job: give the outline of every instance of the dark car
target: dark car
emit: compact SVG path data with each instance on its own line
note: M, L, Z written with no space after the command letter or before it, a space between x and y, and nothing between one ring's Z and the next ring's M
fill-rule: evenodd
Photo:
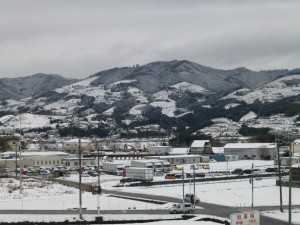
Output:
M197 173L195 173L196 177L205 177L205 173L201 172Z
M252 174L252 169L244 169L243 172L245 174Z
M181 174L175 174L175 178L178 179L183 179L185 177Z
M186 176L186 178L193 178L197 176L192 173L187 173Z
M265 171L271 173L278 172L278 168L273 167L269 167L265 169Z
M232 171L231 174L239 175L243 175L244 173L243 169L236 169Z
M128 177L125 177L121 179L120 182L123 183L129 182L133 182L137 181L137 179Z
M88 175L89 175L93 177L97 177L98 175L98 173L93 171L88 171Z

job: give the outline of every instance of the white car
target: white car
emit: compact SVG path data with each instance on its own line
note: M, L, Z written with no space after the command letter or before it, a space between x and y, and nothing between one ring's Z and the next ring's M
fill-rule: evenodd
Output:
M193 211L192 205L189 203L176 203L178 204L173 204L171 208L170 209L170 213L174 214L179 213L192 213Z
M200 202L200 198L198 196L194 196L194 194L185 194L184 202L185 200L185 202L192 203L191 200L192 202L192 198L194 198L194 202L195 204L199 204Z

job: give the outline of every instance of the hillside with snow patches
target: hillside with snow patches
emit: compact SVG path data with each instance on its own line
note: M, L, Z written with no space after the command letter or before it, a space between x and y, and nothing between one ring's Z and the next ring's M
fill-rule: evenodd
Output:
M277 100L282 99L286 97L295 96L299 94L300 94L300 74L296 74L298 75L293 75L281 78L271 82L261 87L254 89L247 89L245 88L237 90L222 98L224 99L228 99L232 98L236 99L240 101L244 101L249 104L253 103L254 101L258 99L263 102L273 102Z
M244 103L250 104L258 100L262 102L273 102L287 97L300 95L300 74L296 73L298 70L291 71L285 70L264 71L256 72L243 68L239 68L232 70L221 70L215 69L184 60L179 62L175 60L167 62L155 62L140 66L117 68L100 72L81 80L66 81L67 85L60 85L56 82L53 90L19 99L7 98L0 105L0 111L4 112L0 118L1 125L12 130L19 125L17 113L22 112L22 127L30 129L48 126L54 127L58 123L52 124L52 120L66 121L66 125L71 122L69 118L78 115L86 119L87 123L96 125L100 123L106 125L110 123L107 118L115 119L119 117L127 125L135 121L148 121L143 112L147 111L150 118L154 109L159 109L162 116L170 117L170 121L164 121L171 126L178 126L170 123L177 121L187 127L191 126L197 118L192 116L196 107L213 111L214 107L218 105L220 100L226 103L223 107L225 118L228 112ZM263 118L261 118L253 112L247 111L235 122L228 119L222 120L218 119L219 115L212 119L213 125L201 129L204 133L216 136L226 134L237 134L238 129L244 122L254 127L262 127L269 126L275 129L279 126L269 121L262 122ZM283 129L291 129L288 125L281 121ZM290 121L291 126L295 127L295 116ZM156 113L156 124L161 120ZM109 126L118 127L113 121ZM46 80L47 75L41 77ZM281 117L283 115L272 115Z

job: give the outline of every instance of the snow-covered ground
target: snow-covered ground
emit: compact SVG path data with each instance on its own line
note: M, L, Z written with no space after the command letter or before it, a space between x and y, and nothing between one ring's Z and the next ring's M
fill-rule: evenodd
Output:
M144 223L134 223L134 224L157 225L183 225L181 224L190 225L198 224L201 225L218 225L218 223L203 221L196 221L202 218L212 217L210 216L203 215L187 220L173 220L176 219L180 219L182 215L148 215L138 214L132 215L117 214L119 215L114 214L112 215L108 214L103 216L103 221L118 221L122 220L126 221L139 220L163 220L161 221L152 222ZM6 215L1 215L0 222L20 222L24 221L39 222L63 222L67 220L70 222L75 221L79 221L79 215L39 215L17 214L8 214ZM83 215L83 221L95 221L96 215Z
M42 209L60 209L65 209L78 207L78 189L67 187L53 183L31 181L29 182L23 182L23 197L18 188L20 182L13 179L0 179L0 209ZM249 207L252 203L252 184L250 184L249 179L247 178L241 180L195 183L196 194L200 197L200 201L210 203L227 206L238 207ZM112 189L135 193L139 193L168 196L173 197L182 198L182 184L171 184L146 187L114 187L122 177L110 175L103 175L101 178L101 187L108 189ZM277 178L273 177L268 178L254 179L254 206L279 206L279 188L275 183ZM143 202L123 199L104 194L100 198L101 209L118 209L122 210L129 209L151 209L168 208L170 203L163 205L159 205ZM236 168L250 168L253 162L255 168L264 168L274 166L273 161L249 160L233 161L226 162L210 163L210 169L205 171L215 171L232 170ZM96 210L97 208L97 197L87 192L83 192L83 207ZM287 216L287 212L283 213L275 211L269 211L267 212L260 212L264 215L284 220L286 221ZM193 183L192 181L184 185L185 193L193 193ZM283 204L288 205L288 188L283 187ZM12 221L17 220L16 216L8 215L1 217L1 221ZM293 214L293 219L294 223L300 223L299 210L295 210ZM98 179L94 177L83 177L83 183L94 183ZM189 165L180 165L177 167L183 167L185 172L192 172ZM293 196L300 196L300 189L294 188L292 190ZM300 205L300 198L293 198L293 205ZM78 176L75 175L64 179L78 180ZM59 217L54 220L67 219L65 218L73 219L67 216ZM163 176L154 177L155 180L164 179ZM24 215L23 219L31 220L28 215ZM42 218L42 215L37 215L34 219ZM51 216L52 220L57 216ZM158 225L164 223L157 223Z
M41 205L45 209L61 210L71 208L79 207L78 196L78 189L64 186L62 185L46 181L35 180L35 181L23 182L23 194L20 194L19 181L14 179L0 179L0 209L41 209ZM108 210L113 209L125 210L129 208L144 209L157 207L159 205L138 201L136 201L113 197L103 194L100 198L100 208ZM89 192L84 192L82 196L83 200L83 207L92 210L97 210L97 197Z

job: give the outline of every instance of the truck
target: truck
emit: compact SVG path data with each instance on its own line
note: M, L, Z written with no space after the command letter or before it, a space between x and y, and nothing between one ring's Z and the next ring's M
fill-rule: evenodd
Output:
M163 167L163 171L166 173L168 173L172 171L172 167L170 163L167 161L163 160L162 162L161 160Z
M152 181L153 179L153 172L152 168L148 168L130 167L126 167L123 174L124 177L132 178L138 181Z
M106 173L120 176L124 173L123 172L125 166L122 163L118 162L103 162L103 171Z
M132 160L131 163L131 167L146 168L151 168L153 171L154 167L152 161L153 160Z
M163 165L161 161L153 159L148 159L150 160L135 160L131 161L131 165L132 167L147 168L152 168L154 176L155 175L163 175Z

